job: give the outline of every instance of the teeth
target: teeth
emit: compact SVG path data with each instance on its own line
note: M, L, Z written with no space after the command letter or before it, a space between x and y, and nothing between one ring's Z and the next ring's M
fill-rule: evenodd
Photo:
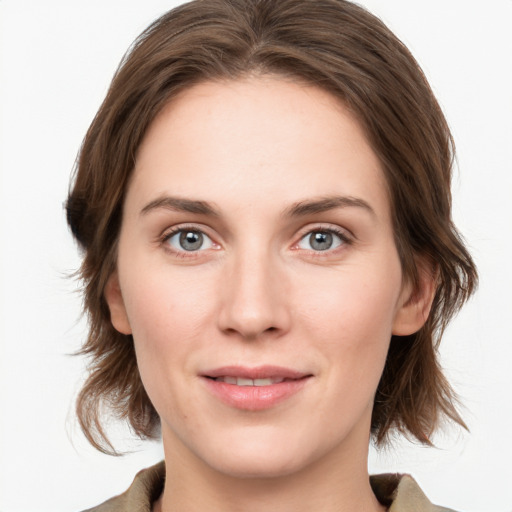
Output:
M216 378L215 380L238 386L268 386L274 384L283 382L286 379L277 377L278 378L269 378L251 379L239 377L225 376Z
M264 379L254 379L254 386L267 386L273 384L273 383L272 379L268 378Z

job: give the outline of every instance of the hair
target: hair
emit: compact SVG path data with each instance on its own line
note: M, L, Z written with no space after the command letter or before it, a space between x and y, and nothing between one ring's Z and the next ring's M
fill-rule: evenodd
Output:
M374 442L384 444L395 430L426 444L444 417L465 426L456 408L457 398L443 374L438 359L439 340L447 324L477 286L476 268L451 219L451 176L454 157L454 143L446 121L422 71L403 43L377 18L358 5L342 0L196 0L175 8L156 20L140 35L121 62L109 90L86 135L77 158L74 178L67 202L67 221L85 256L79 273L84 285L84 307L91 328L80 353L89 356L89 374L77 399L77 415L87 439L100 451L116 453L103 427L106 412L126 421L140 438L156 437L160 420L140 380L132 337L114 330L103 289L116 266L117 250L124 201L140 143L153 119L179 92L201 82L215 80L236 80L252 74L274 74L324 89L340 99L361 124L385 174L391 205L395 240L405 278L419 287L418 256L428 259L434 267L436 290L431 311L422 329L407 337L392 336L385 367L376 393L371 426Z

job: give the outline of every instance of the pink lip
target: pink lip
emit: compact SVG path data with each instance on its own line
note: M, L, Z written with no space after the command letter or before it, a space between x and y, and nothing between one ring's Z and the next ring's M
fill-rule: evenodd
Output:
M202 376L209 391L227 405L238 409L250 411L258 411L270 408L286 400L301 391L312 375L287 368L274 366L264 366L252 368L233 366L218 368L205 372ZM266 386L242 386L214 380L216 378L226 376L239 377L249 379L282 378L287 380Z

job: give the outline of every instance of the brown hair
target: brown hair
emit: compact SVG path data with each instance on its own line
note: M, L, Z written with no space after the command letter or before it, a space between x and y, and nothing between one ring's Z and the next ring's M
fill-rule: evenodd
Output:
M239 78L249 73L268 73L291 77L333 93L357 116L384 168L390 195L395 238L405 277L418 284L418 271L415 260L419 254L434 262L438 285L429 319L420 331L408 337L393 336L386 364L376 395L372 419L372 432L377 443L383 443L394 428L426 443L444 415L464 426L454 406L454 394L441 371L437 355L440 337L449 320L475 289L477 278L474 264L451 221L451 172L454 153L453 141L445 119L422 72L412 55L381 21L357 5L344 0L196 0L172 10L156 21L140 36L121 63L105 99L87 133L79 155L74 181L67 203L68 224L84 252L81 274L84 284L84 307L90 322L90 333L80 353L91 356L90 372L77 400L78 421L90 442L101 451L115 452L101 424L104 407L126 421L141 438L154 436L160 421L143 387L137 366L132 338L113 329L103 289L115 266L123 203L138 148L152 119L178 92L201 81Z

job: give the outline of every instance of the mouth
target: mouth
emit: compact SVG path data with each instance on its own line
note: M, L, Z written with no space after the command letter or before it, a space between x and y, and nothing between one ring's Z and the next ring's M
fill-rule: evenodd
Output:
M280 377L264 378L259 378L253 379L241 377L229 376L223 376L214 378L215 381L220 382L224 382L228 384L239 386L256 386L260 387L265 386L269 386L275 384L279 384L287 380L293 380Z
M251 411L259 411L271 408L291 398L302 391L313 375L287 368L271 366L263 366L258 368L228 367L218 368L207 372L202 375L207 388L214 396L225 404L236 409Z

